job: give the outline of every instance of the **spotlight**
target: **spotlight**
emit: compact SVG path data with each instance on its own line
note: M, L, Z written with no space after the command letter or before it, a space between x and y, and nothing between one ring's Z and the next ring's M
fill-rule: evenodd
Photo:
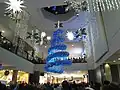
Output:
M5 39L3 42L4 43L6 43Z
M120 61L120 58L117 59Z
M74 46L73 44L72 47Z
M117 62L115 61L114 59L113 63Z
M51 37L49 36L47 36L47 40L51 40Z
M2 33L6 32L2 30Z
M109 64L105 64L105 67L108 68L110 67Z
M47 46L44 47L47 48Z

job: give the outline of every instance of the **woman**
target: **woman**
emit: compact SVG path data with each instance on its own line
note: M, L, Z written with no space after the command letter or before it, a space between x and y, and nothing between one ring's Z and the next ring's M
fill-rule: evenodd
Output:
M62 84L62 89L60 90L71 90L71 88L68 82L67 81L63 81Z

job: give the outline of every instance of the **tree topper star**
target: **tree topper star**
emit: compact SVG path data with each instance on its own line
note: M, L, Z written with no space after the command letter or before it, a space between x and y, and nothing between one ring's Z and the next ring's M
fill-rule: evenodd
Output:
M24 4L24 1L20 0L9 0L5 2L8 6L6 9L7 11L12 13L15 14L17 12L21 12L23 7L24 8L26 7L22 4Z

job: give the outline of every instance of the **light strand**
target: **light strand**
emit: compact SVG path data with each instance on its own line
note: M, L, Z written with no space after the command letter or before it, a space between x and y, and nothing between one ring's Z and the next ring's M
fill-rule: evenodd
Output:
M78 2L75 0L69 0L71 1L67 0L64 2L68 5L67 9L70 9L71 8L79 15L80 12L83 11L87 11L91 12L92 11L96 12L99 11L97 12L102 11L108 10L107 11L115 10L119 9L120 5L120 0L86 0ZM86 9L83 10L84 6Z
M97 11L100 11L99 5L99 1L97 0L96 1L96 6L97 4L96 8L97 6ZM100 7L101 7L101 6L100 5Z
M104 0L101 0L101 3L103 7L103 11L105 11L105 5L103 1Z
M119 9L119 6L118 5L117 0L115 0L116 8Z

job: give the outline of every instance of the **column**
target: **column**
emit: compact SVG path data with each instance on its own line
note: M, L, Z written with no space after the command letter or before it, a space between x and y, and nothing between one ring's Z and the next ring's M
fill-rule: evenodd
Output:
M105 64L101 65L100 65L101 77L102 84L106 79L105 72Z
M17 80L18 70L13 70L12 80L14 83L18 81Z
M110 65L111 64L104 64L105 74L105 80L107 80L111 82L112 82L111 70Z
M88 70L88 74L89 82L95 82L96 81L95 70Z
M29 75L29 82L32 83L39 83L39 79L40 73L39 71L34 71L34 73Z
M119 79L119 65L110 65L110 67L112 78L112 82L118 82L119 84L120 79L119 81L120 77Z
M119 80L120 78L120 63L118 66L119 76Z

